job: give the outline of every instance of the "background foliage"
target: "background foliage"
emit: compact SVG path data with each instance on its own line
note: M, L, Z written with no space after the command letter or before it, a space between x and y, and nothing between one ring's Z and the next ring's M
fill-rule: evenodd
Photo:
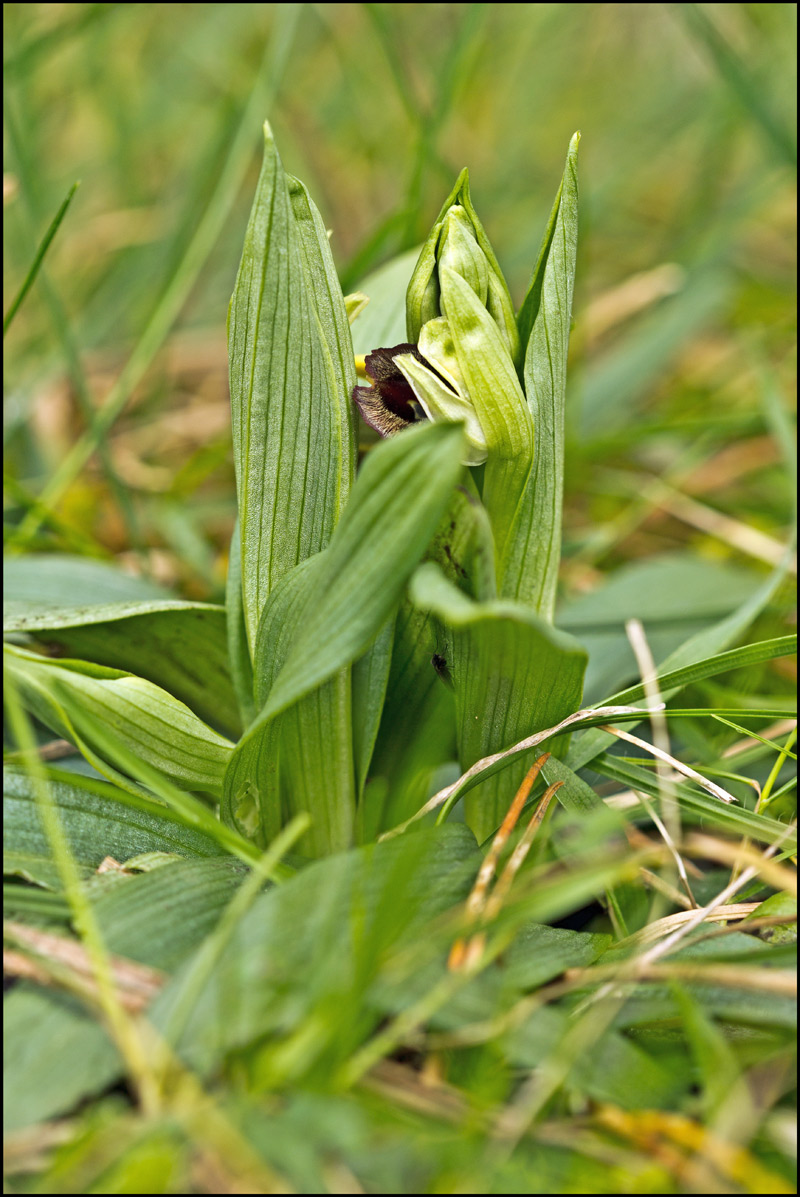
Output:
M8 182L6 280L13 296L39 237L75 178L82 184L47 260L48 285L35 288L17 320L7 374L6 453L22 508L86 424L80 408L103 401L133 355L133 398L111 434L103 466L84 473L61 496L45 543L107 553L135 550L140 564L199 598L220 596L233 510L225 367L224 317L258 169L260 121L268 111L288 167L306 182L326 221L346 291L394 252L419 244L461 165L470 164L474 194L518 302L527 281L570 133L581 128L581 229L570 386L572 444L567 456L568 584L591 584L596 569L691 542L717 558L731 549L682 515L679 497L647 484L656 472L678 489L780 539L789 517L789 487L768 430L765 394L791 394L793 375L793 178L790 155L795 9L788 5L647 6L587 5L458 5L156 6L150 5L6 5ZM729 446L713 472L702 467Z
M142 577L155 604L160 583L189 600L222 600L235 510L224 320L259 167L261 121L268 114L287 169L306 182L323 215L346 292L396 254L417 247L462 165L517 303L524 293L572 130L581 128L581 224L568 397L564 562L558 623L589 647L588 701L638 675L622 624L640 616L657 660L755 595L780 558L795 515L789 401L795 387L794 128L796 9L789 5L250 5L6 4L5 310L28 269L36 245L75 179L82 183L9 336L5 371L6 551L56 551L114 560ZM685 969L616 1014L567 1019L586 992L537 1008L535 991L608 949L611 924L600 912L579 931L552 926L610 887L616 936L647 924L634 850L598 857L612 813L564 820L504 918L510 950L470 986L440 968L455 929L447 913L466 896L477 865L471 843L457 826L440 843L395 841L343 868L332 858L259 898L208 817L192 831L104 782L90 803L63 771L53 777L79 875L109 948L139 966L122 984L124 994L158 991L152 1024L187 1030L192 1071L171 1070L118 1027L114 1047L76 998L18 985L9 997L10 1078L21 1097L9 1114L12 1183L36 1191L369 1191L530 1191L531 1175L548 1191L791 1191L787 1128L791 1011L782 989L789 950L739 933L686 946ZM26 781L13 775L7 789L21 873L46 887L11 887L10 918L62 931L71 918ZM792 659L782 656L712 678L683 692L685 707L735 706L737 724L765 730L746 710L770 708L777 725L791 709ZM750 809L776 758L757 743L741 753L741 731L699 717L671 723L674 750L707 771L732 769L725 753L738 743L737 778L723 780ZM167 864L120 879L96 877L99 843L118 843ZM785 580L746 637L763 641L792 630L792 588ZM730 878L730 860L705 861L696 896L710 899ZM621 760L605 762L606 791L653 784ZM690 970L744 966L758 979L741 991ZM78 1122L26 1129L108 1089ZM223 1062L230 1085L209 1102L196 1082L218 1077ZM103 625L108 651L117 655L125 632ZM206 635L187 606L186 645ZM785 790L768 815L789 818L792 794ZM166 653L148 664L159 680L172 665ZM131 1114L122 1072L144 1116ZM55 1072L45 1044L62 1045ZM87 632L69 632L79 657ZM539 1088L517 1083L535 1067ZM147 1101L157 1071L161 1102Z

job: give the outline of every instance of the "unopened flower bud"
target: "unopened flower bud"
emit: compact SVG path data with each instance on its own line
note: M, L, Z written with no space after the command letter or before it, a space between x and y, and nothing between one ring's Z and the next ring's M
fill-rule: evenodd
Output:
M520 345L513 303L506 283L488 238L472 205L469 193L468 174L464 169L443 207L424 245L408 288L406 310L409 342L419 342L423 327L430 321L447 315L442 295L442 269L450 269L466 281L497 325L514 365L519 367Z

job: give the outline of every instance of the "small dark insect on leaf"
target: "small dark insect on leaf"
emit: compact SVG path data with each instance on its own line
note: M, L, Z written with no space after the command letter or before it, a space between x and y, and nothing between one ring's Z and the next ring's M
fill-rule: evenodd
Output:
M431 659L431 663L440 678L449 688L453 689L453 683L452 676L447 665L445 657L438 653L434 653Z

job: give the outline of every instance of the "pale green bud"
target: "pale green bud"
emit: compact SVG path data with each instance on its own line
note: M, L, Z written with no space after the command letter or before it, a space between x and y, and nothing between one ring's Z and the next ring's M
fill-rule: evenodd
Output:
M468 174L464 169L443 207L423 247L407 291L406 307L408 339L413 343L419 342L423 327L430 321L445 315L441 294L441 271L445 268L452 270L467 282L498 327L508 352L516 368L520 366L520 344L513 304L508 288L488 238L472 205L469 193Z
M437 257L437 275L444 268L448 268L459 274L469 285L485 306L487 302L489 281L489 266L485 255L475 239L473 228L463 207L456 205L449 210L442 226Z

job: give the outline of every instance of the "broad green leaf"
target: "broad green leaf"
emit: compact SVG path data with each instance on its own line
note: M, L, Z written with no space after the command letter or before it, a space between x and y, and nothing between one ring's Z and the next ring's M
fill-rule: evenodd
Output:
M701 982L684 983L686 990L709 1016L736 1024L742 1029L749 1027L772 1027L795 1031L797 1024L797 1006L794 998L779 992L770 992L767 986L758 990L736 986ZM660 1029L666 1023L678 1024L682 1016L681 1008L672 989L665 984L656 983L648 985L636 985L631 988L627 1001L615 1018L615 1025L625 1029L636 1028L654 1024Z
M420 608L431 612L444 624L448 664L452 677L455 694L461 768L466 769L483 756L509 747L525 736L554 725L579 708L586 654L574 639L552 628L527 607L501 599L477 604L447 580L437 567L429 563L419 569L412 580L411 597ZM520 760L519 773L516 769L497 774L472 791L465 807L467 820L480 841L484 839L499 825L523 776L525 762Z
M224 850L214 839L183 822L163 806L132 795L106 782L93 781L59 770L50 770L50 794L57 809L75 863L81 873L88 875L109 855L121 863L140 854L152 852L176 853L191 857L219 856ZM25 773L6 768L4 772L4 873L16 874L44 885L60 888L61 881L40 816L32 782Z
M312 825L300 844L300 852L315 856L341 850L351 843L355 805L355 787L351 722L350 670L346 667L268 724L257 741L258 784L246 787L235 806L231 806L232 791L227 788L223 805L224 818L266 845L292 815L304 809L312 818ZM299 564L277 584L268 601L258 628L255 654L256 708L262 709L306 618L307 604L313 597L317 576L326 561L324 553Z
M10 672L29 711L58 734L74 742L79 738L95 751L99 760L112 765L103 746L108 734L118 739L122 747L184 788L220 792L224 773L234 746L199 720L185 705L160 688L134 675L79 661L51 660L21 649L4 646L5 666Z
M418 809L429 793L429 781L435 769L456 757L454 695L437 674L432 659L445 648L434 621L404 598L398 612L387 692L371 770L372 778L364 797L365 840L373 839L379 832L400 822Z
M673 983L673 995L681 1012L681 1025L685 1033L697 1070L702 1082L702 1101L705 1116L712 1118L734 1097L737 1086L745 1084L735 1053L721 1029L704 1011L699 1003L678 983ZM739 1102L748 1100L745 1091L739 1094Z
M683 554L660 556L622 566L601 582L596 590L572 599L558 607L557 624L580 639L589 653L585 692L585 701L599 700L639 678L639 670L625 630L626 620L637 617L643 624L654 659L664 660L691 636L707 627L710 622L727 616L752 596L761 585L761 578L754 572L724 562L712 561Z
M436 667L445 645L435 620L403 598L396 622L390 675L372 770L374 783L365 796L362 824L366 839L402 821L421 805L428 793L428 783L434 769L455 758L455 724L452 690L448 688L446 668L440 677ZM484 507L466 485L456 489L425 557L438 563L448 577L479 599L495 597L493 540Z
M281 826L296 814L307 812L313 823L300 839L296 849L299 855L318 857L346 849L353 843L356 806L356 786L352 718L351 669L347 666L278 716L279 733L275 764L279 778L281 803ZM266 805L262 798L262 811Z
M148 600L73 607L26 608L3 613L5 631L26 631L45 644L51 654L84 660L115 669L129 671L169 692L207 721L235 736L242 730L228 663L225 611L220 607L205 603L164 600Z
M242 595L248 638L252 652L261 613L270 591L286 572L327 545L348 497L354 469L351 393L353 370L341 356L349 335L344 301L338 288L319 219L300 186L285 175L268 124L263 162L229 314L229 358L234 450L240 518Z
M231 539L226 588L226 629L229 666L243 725L247 726L255 716L254 699L254 679L252 663L247 638L242 596L241 555L241 542L238 516Z
M791 550L787 549L786 555L760 587L742 602L737 609L714 625L692 635L659 666L657 675L662 695L672 695L685 685L755 661L767 660L796 650L796 637L782 638L726 652L731 644L741 637L756 617L770 601L786 575L791 559ZM607 733L596 730L583 733L571 747L566 763L575 770L580 769L611 744L611 739ZM630 703L644 696L644 687L639 685L618 693L602 703Z
M563 762L551 754L542 771L543 778L548 786L557 781L563 782L557 793L557 798L560 804L566 808L584 815L603 807L602 799L590 786Z
M352 669L352 708L353 752L356 776L357 800L361 801L369 772L378 733L389 681L396 624L393 616L388 620L364 655L354 662Z
M45 608L80 607L112 603L163 600L173 598L167 590L146 579L127 574L110 564L99 560L62 554L30 554L4 558L4 612L9 609L29 616Z
M797 899L789 894L781 893L776 893L761 903L750 915L746 916L747 919L754 919L774 915L787 916L797 918Z
M610 1102L625 1109L645 1106L652 1109L670 1108L677 1097L690 1084L684 1075L671 1073L639 1047L617 1031L607 1030L593 1038L590 1051L581 1053L572 1061L565 1080L565 1087L569 1093L598 1102ZM502 1038L504 1052L515 1065L527 1069L547 1069L548 1064L563 1060L570 1051L569 1034L574 1025L562 1009L548 1006L537 1010L531 1017ZM576 944L572 951L579 956L581 948ZM565 941L565 953L570 949ZM581 933L569 932L575 937Z
M789 636L761 642L713 655L682 668L659 670L656 674L662 697L674 695L686 686L737 668L796 653L797 647L797 636ZM612 743L612 736L596 728L582 733L571 747L567 760L570 767L576 770L583 768L596 756ZM638 684L618 693L605 701L611 704L624 703L635 703L644 697L644 685Z
M381 1014L363 1009L363 991L381 967L388 951L404 944L413 949L424 928L466 896L480 861L473 838L464 826L452 825L375 845L370 845L309 864L294 879L259 896L236 928L214 973L200 996L179 1046L182 1054L203 1071L231 1049L276 1033L281 1041L307 1022L314 1032L298 1045L297 1068L307 1055L326 1053L335 1061L355 1033L362 1040ZM154 1024L170 1037L171 1011L181 1004L184 983L191 985L191 961L156 1000L150 1011ZM218 1017L222 1002L225 1018Z
M275 788L275 731L270 722L362 654L394 610L409 575L425 551L459 477L462 434L459 425L423 425L380 444L368 455L347 508L327 551L302 566L277 589L265 609L258 645L256 672L257 695L265 699L262 710L237 747L226 777L224 811L240 820L239 807L247 798L263 810L262 794ZM334 821L344 820L346 811L329 814ZM309 796L297 793L293 800L300 806ZM345 728L352 760L351 728ZM337 752L344 749L337 732ZM265 815L265 827L273 824Z
M319 561L307 601L307 615L272 686L255 726L267 721L362 652L393 609L409 575L428 546L459 476L462 433L459 425L423 425L381 443L369 455L359 475L350 503L324 558Z
M100 1093L119 1076L123 1069L122 1061L99 1021L85 1012L78 1001L66 995L43 991L23 983L4 999L4 1086L9 1099L4 1102L4 1128L6 1132L38 1124L67 1113L80 1100Z
M40 927L70 926L73 916L72 909L63 894L40 888L39 884L19 884L13 881L3 883L3 903L4 917L14 921L28 922ZM20 868L9 867L6 871L11 875L17 874L24 879L45 884L51 877L54 885L60 883L60 878L54 864L40 868L40 862L34 862L32 869L28 870L30 859L23 856L19 860ZM14 864L13 858L9 858L9 866Z
M547 227L531 282L517 320L524 352L524 385L535 431L533 467L520 500L502 558L501 594L532 606L548 623L553 621L561 546L565 437L564 432L567 359L572 307L578 227L577 155L580 136L576 132L570 143L564 174Z
M588 967L612 944L611 934L582 932L535 923L530 923L519 929L505 957L503 966L506 979L509 983L521 989L535 989L562 974L565 969L573 967Z
M559 605L558 625L578 636L583 631L623 628L626 620L640 618L646 630L665 622L678 623L696 620L718 620L729 615L733 609L748 601L763 579L757 574L722 561L713 561L683 553L656 556L622 565L603 580L597 588Z
M348 403L356 382L354 355L348 313L331 252L329 239L323 221L304 184L299 179L286 175L292 209L301 246L308 290L314 297L317 315L324 340L333 362L337 394ZM340 435L348 441L339 450L348 479L347 494L354 479L356 454L353 420L342 419Z
M98 895L93 901L93 909L109 952L170 972L211 932L247 873L244 864L227 856L211 860L178 861L150 871L125 878Z

